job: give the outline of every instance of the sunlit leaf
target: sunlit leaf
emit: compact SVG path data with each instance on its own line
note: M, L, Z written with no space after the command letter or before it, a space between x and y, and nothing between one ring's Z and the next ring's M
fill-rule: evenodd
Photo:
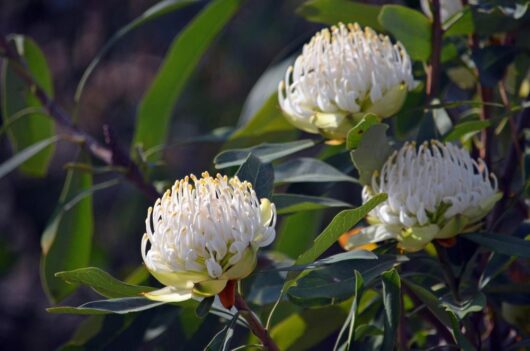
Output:
M457 141L462 137L468 134L480 131L481 130L490 126L491 122L488 120L476 120L474 121L466 121L458 124L454 126L454 127L444 138L445 141Z
M214 0L203 9L182 31L174 40L153 82L140 103L136 128L132 143L133 147L140 144L145 150L158 145L165 144L170 126L170 121L175 103L204 52L219 32L230 19L239 7L242 0Z
M71 284L81 284L89 286L103 296L108 298L131 297L137 296L144 292L152 291L156 289L154 288L146 286L141 286L129 284L116 279L106 272L96 267L88 267L69 271L65 271L56 273L55 276Z
M349 150L357 148L362 138L362 135L372 126L380 122L380 118L373 114L368 114L362 118L361 121L348 132L346 145Z
M380 203L387 199L387 194L378 194L361 206L357 208L349 210L345 210L336 215L331 222L314 241L313 246L297 258L296 264L306 264L311 262L318 258L323 253L332 245L336 242L340 235L355 225Z

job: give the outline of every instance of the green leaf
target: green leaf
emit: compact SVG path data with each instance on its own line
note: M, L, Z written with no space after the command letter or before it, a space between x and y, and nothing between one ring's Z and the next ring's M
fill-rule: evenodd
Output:
M142 311L163 305L165 303L150 300L142 297L127 297L123 298L119 298L113 299L92 301L81 305L77 307L63 306L47 308L47 311L51 313L68 314L79 314L83 315L104 314L114 313L119 314L124 314Z
M367 324L362 324L364 325L359 325L355 330L355 340L360 340L365 337L369 336L373 336L384 335L384 332L380 329L375 326Z
M234 334L234 330L239 316L239 312L237 312L230 321L228 325L223 328L220 332L218 332L206 347L205 350L208 351L223 351L230 350L230 345Z
M314 141L308 139L282 143L263 143L259 145L242 149L238 149L226 150L218 154L214 159L214 164L217 169L221 169L233 166L239 166L244 162L251 153L260 158L262 162L269 162L286 156L311 147L315 145Z
M474 25L472 12L470 7L468 5L464 10L455 15L449 19L444 36L448 37L453 36L458 36L470 34L474 33Z
M131 22L121 28L109 39L92 60L84 72L77 86L74 98L75 104L78 105L86 83L94 70L104 55L107 54L114 45L127 34L133 30L162 16L197 2L199 0L165 0L157 3L149 8Z
M161 144L165 144L170 126L170 120L175 103L200 59L215 37L230 19L239 7L241 0L216 0L208 4L174 40L152 84L140 103L137 123L132 145L133 149L138 144L142 145L144 150Z
M501 254L519 257L530 258L530 241L509 235L492 233L467 233L460 236L460 237L473 242L487 248L492 251Z
M383 29L378 21L378 16L382 7L363 3L344 0L310 0L305 2L297 8L296 13L309 21L331 25L335 25L340 22L346 23L358 23L362 26L368 26L377 31L382 31Z
M265 198L270 199L273 188L274 180L274 171L272 165L269 163L264 163L260 161L260 159L253 154L250 154L245 162L241 165L236 174L237 177L242 181L246 180L252 184L258 198L258 199Z
M66 282L72 284L81 284L86 285L92 288L101 295L108 298L133 297L141 294L141 293L155 290L155 288L144 286L132 285L116 279L106 272L96 267L88 267L69 271L65 271L56 273L55 276L62 279Z
M3 121L4 124L9 124L8 133L9 139L15 154L34 145L44 145L39 143L49 139L55 134L54 121L44 113L36 112L26 115L22 118L15 119L15 115L28 107L39 108L43 106L33 93L31 87L14 71L12 62L8 60L3 60L1 75L3 79L0 89ZM53 83L50 71L43 53L34 41L21 35L15 35L8 38L9 43L14 45L19 54L24 60L31 75L36 82L49 96L53 98ZM53 142L48 144L19 165L21 171L28 175L40 177L45 176L55 148Z
M486 296L482 292L478 292L477 294L465 300L459 301L455 301L451 298L446 298L442 300L442 305L449 311L453 313L462 321L468 314L481 311L485 308L486 304Z
M355 259L340 261L336 263L323 266L318 269L313 269L303 272L293 285L288 288L287 293L290 300L299 305L306 306L319 306L337 303L349 299L355 292L356 287L355 280L355 276L351 273L355 270L359 271L367 285L377 278L384 272L390 269L401 262L408 260L403 256L380 256L377 260L369 259Z
M431 23L429 19L420 12L404 6L396 5L384 5L380 13L378 19L382 26L387 30L398 40L403 44L412 59L420 61L427 61L431 53Z
M332 245L333 245L340 236L359 222L363 218L374 208L379 204L387 199L387 194L378 194L360 207L349 210L345 210L339 213L314 241L313 245L296 260L296 264L306 264L314 261Z
M17 153L12 157L0 165L0 179L15 169L20 166L40 152L45 149L59 140L58 136L53 136L53 137L46 139L40 141L34 144L29 146L21 151Z
M271 336L277 344L280 350L290 351L299 350L314 350L316 345L334 332L340 327L347 314L347 310L341 306L328 306L330 307L315 309L306 309L290 315L274 325L271 331Z
M265 102L261 108L253 115L247 123L232 134L228 142L228 146L237 145L246 142L251 142L255 145L257 139L267 137L267 141L276 141L270 139L279 139L275 136L283 136L297 133L295 127L291 125L283 115L278 103L277 91L275 91Z
M467 338L467 337L462 334L461 329L460 323L456 316L453 312L448 312L449 318L450 316L451 326L455 340L462 351L473 351L477 350L474 347Z
M278 214L283 214L306 211L311 211L331 207L352 207L352 205L335 199L323 197L293 194L274 194L271 201L275 204L276 208Z
M320 160L312 158L298 158L289 160L274 167L275 183L286 183L309 182L337 182L344 181L358 183L358 182L355 178L351 177L332 166Z
M200 318L204 318L209 312L213 304L215 297L216 296L210 296L212 297L207 297L202 300L198 305L195 311L196 316Z
M492 122L489 120L476 120L472 121L465 121L458 124L454 126L453 130L452 130L444 137L444 141L457 141L462 137L468 134L477 132L481 130L490 126Z
M317 235L322 221L322 212L300 212L283 219L274 244L274 249L287 255L292 258L296 258L310 246L313 238Z
M57 271L68 271L87 266L90 260L93 229L92 197L90 192L80 199L77 195L91 188L92 178L91 174L69 171L66 177L65 183L59 204L41 238L42 255L41 262L41 279L45 290L52 301L61 300L75 290L74 286L67 284L54 276Z
M404 285L412 291L427 307L436 317L440 321L447 326L451 326L451 321L450 317L448 313L441 305L439 300L437 296L436 296L427 289L408 280L403 279L402 281Z
M364 133L372 126L376 124L380 123L380 118L373 114L366 114L361 120L361 121L348 132L346 145L348 150L356 149L360 142Z
M392 154L392 149L389 144L386 134L386 130L388 129L388 125L384 124L376 124L369 128L364 134L356 150L351 151L351 158L359 173L359 182L364 185L371 183L372 176L375 171L379 171L388 158Z
M347 328L348 328L348 336L343 349L347 351L355 349L354 345L355 341L355 335L357 319L358 309L360 302L362 292L364 285L364 281L362 275L356 270L354 271L355 279L355 289L354 296L348 317L347 318L340 331L335 344L334 351L338 349L338 346L341 339Z
M380 350L394 350L395 342L401 311L401 281L399 275L395 269L389 271L382 274L383 300L385 314L384 324L385 326L383 344Z
M496 277L507 270L507 268L517 259L514 257L508 256L496 253L492 253L480 277L479 282L479 288L482 290Z

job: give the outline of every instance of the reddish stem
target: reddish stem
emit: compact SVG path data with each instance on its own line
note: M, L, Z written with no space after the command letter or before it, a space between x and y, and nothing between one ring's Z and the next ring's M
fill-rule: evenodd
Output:
M267 331L256 317L240 294L236 292L235 297L235 306L239 311L241 315L247 322L251 330L261 341L266 349L270 351L279 351L278 347L272 339Z

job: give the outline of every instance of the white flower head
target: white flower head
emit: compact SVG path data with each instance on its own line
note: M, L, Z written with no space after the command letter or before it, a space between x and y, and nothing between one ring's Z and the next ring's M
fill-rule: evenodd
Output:
M411 60L401 43L392 44L388 36L378 34L367 26L363 31L358 24L341 24L318 32L303 48L302 54L298 56L294 64L287 70L284 81L280 82L278 89L279 104L287 118L294 126L310 133L321 133L327 137L337 139L344 139L348 131L365 113L373 113L382 118L395 114L401 107L408 91L414 88L415 84L411 71Z
M366 203L375 193L387 193L388 199L371 211L369 220L372 224L359 235L352 237L355 245L389 239L397 239L401 248L407 251L417 251L434 239L448 239L458 234L474 230L481 225L480 221L485 217L502 195L497 190L497 178L489 172L486 165L481 159L473 160L467 151L450 143L442 143L434 140L422 144L418 149L414 143L406 143L400 150L393 153L382 167L381 171L373 174L371 186L365 186L363 190L363 199Z
M259 248L268 245L275 239L276 206L266 199L258 200L250 182L218 175L214 178L205 172L200 179L193 175L177 181L155 204L153 208L149 208L146 220L146 231L142 240L142 256L147 268L166 288L146 294L148 298L160 301L181 301L196 296L212 296L222 291L229 280L237 280L246 277L254 270L256 263L256 253Z
M461 0L440 0L440 13L441 23L444 23L454 15L459 12L463 9L463 5ZM421 7L426 16L432 19L432 11L430 5L430 0L420 0Z

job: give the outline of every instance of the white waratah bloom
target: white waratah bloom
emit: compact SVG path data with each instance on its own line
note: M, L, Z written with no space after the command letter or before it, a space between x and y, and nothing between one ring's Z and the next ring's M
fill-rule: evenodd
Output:
M160 301L173 302L186 300L194 296L213 296L222 291L229 280L239 280L249 275L255 269L257 249L269 245L275 238L276 211L274 204L267 199L258 200L250 182L218 175L215 179L205 172L200 179L192 175L176 181L172 188L165 193L162 198L157 200L153 208L149 208L146 220L146 231L142 240L142 256L146 266L152 275L166 287L144 295L150 299Z
M441 23L444 23L454 15L459 12L463 9L463 5L461 0L440 0L440 13ZM432 11L430 5L430 0L421 0L420 3L422 9L426 16L432 19Z
M286 72L285 80L280 82L278 89L279 103L288 120L296 127L310 133L320 133L329 138L344 139L348 131L367 113L373 113L382 118L391 116L400 110L407 94L415 85L411 71L410 57L401 43L393 44L388 37L377 33L367 26L363 31L358 24L340 24L329 29L324 29L315 35L303 48L303 52Z
M481 225L480 221L485 217L502 195L497 189L497 178L489 173L486 165L481 159L473 160L467 151L450 143L442 143L434 140L423 144L417 149L415 143L407 143L400 150L393 153L383 166L380 172L376 172L372 178L371 186L365 186L363 190L363 201L367 201L376 193L388 193L388 199L371 211L368 220L372 225L366 228L360 234L350 238L350 244L354 246L390 239L397 239L399 247L407 251L416 251L421 249L433 239L447 239L459 234L475 230Z

